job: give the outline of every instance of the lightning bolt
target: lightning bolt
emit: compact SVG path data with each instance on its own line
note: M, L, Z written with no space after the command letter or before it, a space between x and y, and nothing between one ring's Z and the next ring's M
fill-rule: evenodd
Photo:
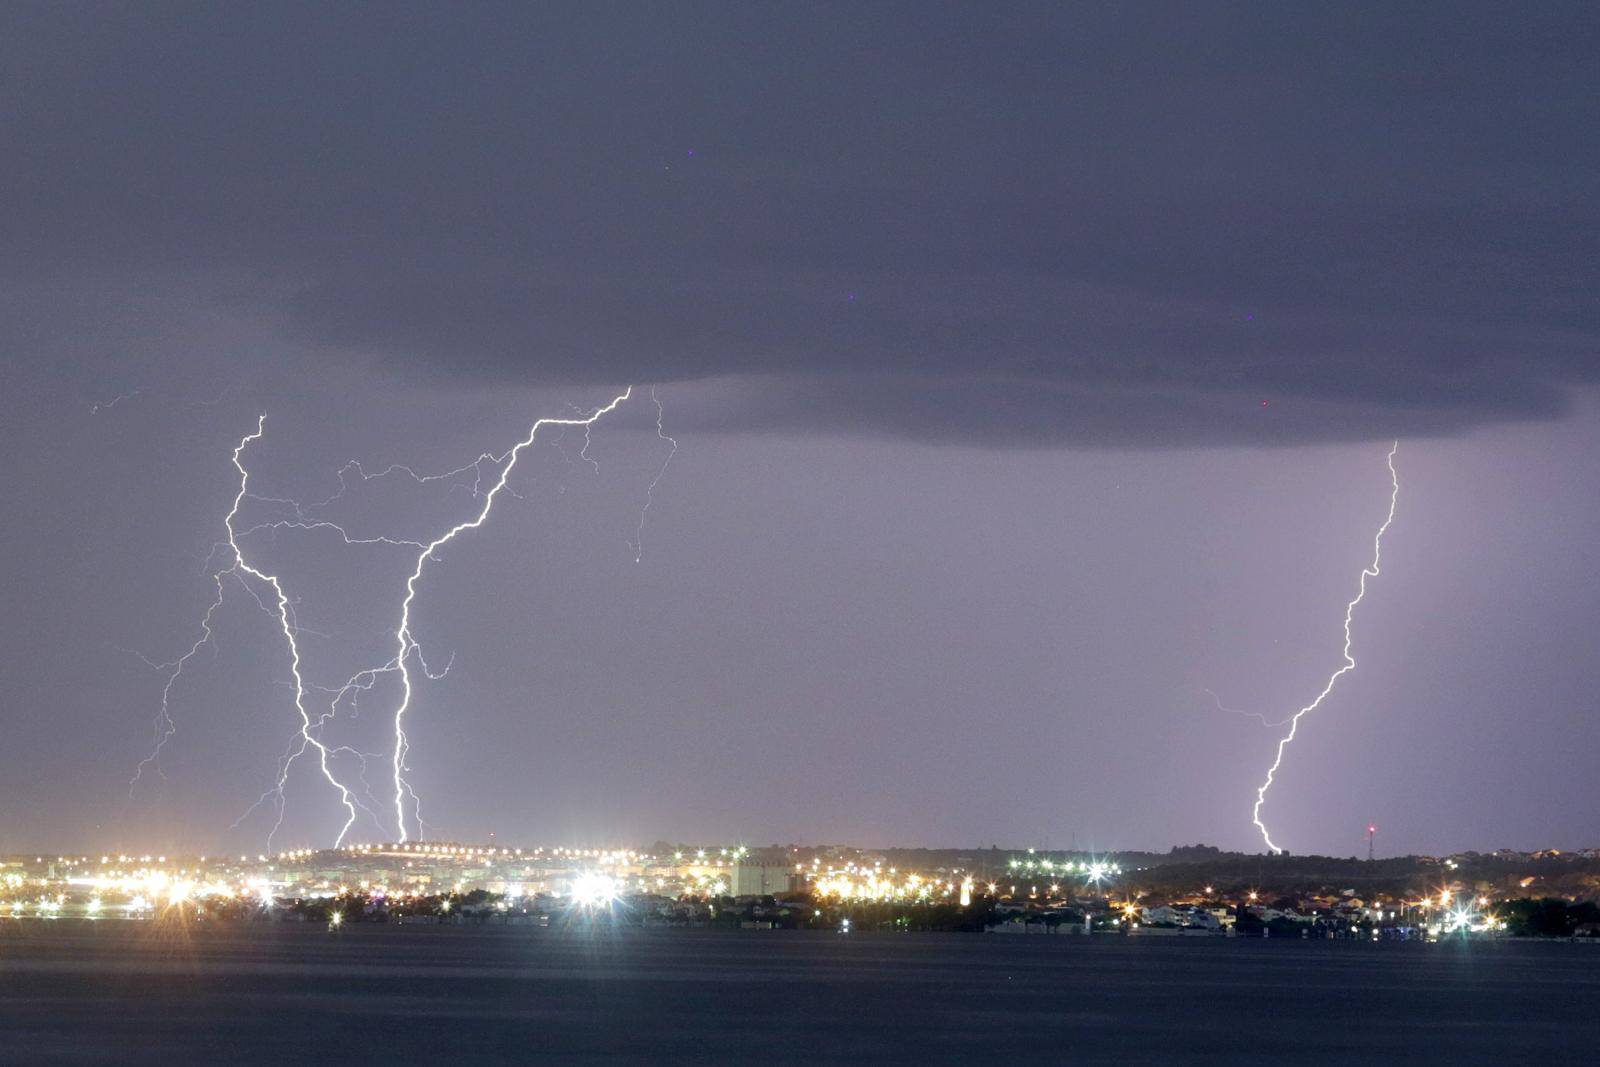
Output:
M300 719L299 746L292 755L283 760L275 790L279 799L278 810L279 817L273 833L281 826L283 811L282 798L290 767L310 747L315 747L321 774L340 794L341 802L347 812L347 818L337 837L336 847L357 819L357 812L351 791L334 776L329 765L330 750L312 733L313 723L305 702L306 685L301 672L301 657L289 599L277 576L266 573L247 562L238 544L233 524L241 504L248 492L249 473L241 458L246 448L265 434L265 414L258 418L257 432L243 438L233 452L232 461L240 476L239 490L224 523L237 570L253 577L271 588L276 600L276 616L290 655L290 671L293 682L295 709Z
M270 797L277 797L278 821L268 839L269 846L283 818L283 793L291 765L310 748L316 749L321 774L337 790L348 815L339 835L340 842L356 819L357 809L351 791L335 777L329 764L330 751L313 733L323 720L314 722L306 707L306 686L301 669L301 659L293 608L279 578L260 569L247 560L239 544L235 523L244 500L249 496L249 473L241 458L248 447L265 435L265 415L260 415L255 432L242 437L232 452L232 462L239 475L239 488L224 519L225 547L230 551L231 563L212 574L217 594L201 620L201 635L186 653L170 664L157 723L157 741L150 755L140 763L130 784L130 796L148 765L159 765L160 750L176 729L169 706L171 692L188 661L213 640L212 619L224 600L225 578L234 577L275 620L284 637L289 655L294 705L300 720L297 743L292 742L290 752L280 761L277 782L251 810ZM245 580L250 578L271 591L271 608Z
M1391 491L1388 512L1374 538L1372 563L1361 572L1357 595L1347 604L1344 620L1343 664L1331 676L1317 697L1288 719L1290 730L1278 743L1274 760L1258 790L1252 812L1252 820L1270 850L1275 853L1283 852L1273 841L1260 815L1268 791L1273 783L1287 747L1295 738L1300 720L1307 714L1317 709L1331 693L1339 679L1357 666L1351 654L1352 638L1351 629L1354 612L1365 596L1368 578L1379 576L1382 538L1394 519L1399 489L1398 475L1393 461L1399 446L1397 440L1388 452L1387 463L1391 478Z
M401 605L399 623L395 634L396 652L394 659L372 672L396 671L400 678L401 698L394 712L394 741L392 763L395 813L401 842L408 841L406 801L409 794L413 801L413 814L420 827L420 801L404 777L409 746L404 721L413 697L412 677L408 665L413 655L420 657L420 650L411 630L411 613L418 586L428 563L440 549L465 532L476 529L487 521L497 497L503 490L523 450L532 445L541 429L547 426L578 427L588 428L630 398L632 390L631 385L610 402L586 416L566 418L542 418L534 422L525 437L505 454L498 476L491 487L483 493L481 506L474 517L459 523L421 548L412 571L406 581L406 593Z

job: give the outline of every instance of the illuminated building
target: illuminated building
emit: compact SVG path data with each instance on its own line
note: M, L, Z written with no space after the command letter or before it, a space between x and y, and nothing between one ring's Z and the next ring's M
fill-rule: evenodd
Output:
M743 896L770 895L789 892L795 889L796 876L793 868L787 865L775 865L739 862L733 867L729 876L730 894L736 897Z

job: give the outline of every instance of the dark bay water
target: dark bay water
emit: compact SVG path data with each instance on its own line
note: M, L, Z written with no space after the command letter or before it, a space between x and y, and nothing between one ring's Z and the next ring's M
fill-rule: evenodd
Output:
M354 926L339 931L289 924L185 929L144 924L0 924L0 1061L9 1062L203 1063L597 1062L1013 1062L1258 1062L1309 1061L1592 1062L1600 1052L1600 947L1562 943L1390 943L968 935L832 935L770 931L566 931L510 927Z

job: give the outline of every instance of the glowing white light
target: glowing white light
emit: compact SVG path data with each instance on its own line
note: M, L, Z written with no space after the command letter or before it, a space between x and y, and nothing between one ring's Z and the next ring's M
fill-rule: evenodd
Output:
M573 881L571 888L571 895L573 900L584 907L595 908L607 906L618 897L620 888L616 879L598 872L587 872Z

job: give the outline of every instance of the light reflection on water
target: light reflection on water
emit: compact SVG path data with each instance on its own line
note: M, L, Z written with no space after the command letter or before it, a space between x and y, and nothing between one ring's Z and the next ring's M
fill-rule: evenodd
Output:
M1600 1002L1600 948L1585 945L1506 943L1435 944L1104 938L1005 938L989 935L850 935L776 931L632 930L566 931L500 927L250 925L189 930L183 938L147 936L137 924L12 924L0 933L0 1028L6 1034L4 1058L144 1059L388 1061L400 1053L474 1059L566 1058L702 1062L761 1056L777 1059L931 1061L1085 1057L1269 1062L1291 1056L1332 1062L1360 1056L1524 1060L1535 1054L1568 1060L1600 1042L1600 1023L1586 1006Z

